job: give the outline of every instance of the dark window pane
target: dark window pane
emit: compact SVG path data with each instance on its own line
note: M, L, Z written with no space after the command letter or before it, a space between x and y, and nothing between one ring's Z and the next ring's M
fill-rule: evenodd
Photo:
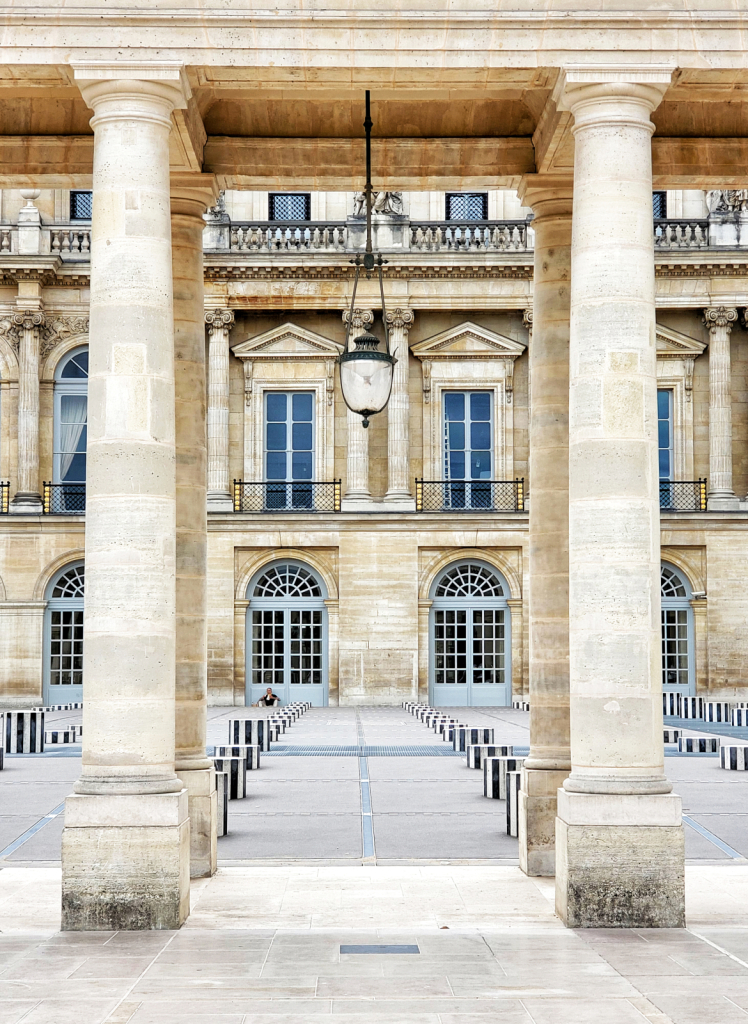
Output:
M659 454L659 474L661 479L666 480L670 480L670 452L666 449L660 449Z
M667 217L667 195L665 191L660 191L656 192L653 192L653 217L659 219L663 219Z
M471 393L470 400L470 412L472 420L490 420L490 403L491 395L487 392Z
M457 393L447 393L445 396L445 415L447 420L464 420L465 416L465 395Z
M92 216L92 192L88 191L71 191L70 196L70 220L90 220Z
M86 351L75 356L68 360L63 369L60 375L62 379L84 379L88 377L88 352Z
M465 427L464 422L457 421L453 421L448 424L449 447L453 450L462 450L465 446Z
M286 480L286 456L285 452L267 452L266 470L267 469L266 475L268 480Z
M669 448L670 442L670 425L668 420L659 420L658 425L659 446L661 449L665 449Z
M490 452L486 451L482 452L477 452L473 451L471 459L471 479L490 479L491 475L491 459Z
M490 448L490 424L487 422L472 422L470 436L471 444L471 448L480 450L484 449L486 450Z
M70 463L60 481L61 482L85 482L86 478L86 453L74 455Z
M308 452L294 452L292 458L292 478L295 480L312 480L312 455Z
M287 413L287 396L282 393L267 393L266 398L267 421L285 421Z
M449 460L450 475L450 479L457 480L461 480L465 478L465 457L463 452L451 452Z
M665 419L669 418L670 410L670 392L666 390L658 390L657 394L658 408L658 417L661 419Z
M306 451L311 450L313 446L312 439L312 423L304 422L299 423L295 422L292 426L292 446L295 451Z
M294 421L311 421L312 417L313 401L313 396L310 394L294 394L292 398L292 413Z
M271 451L286 451L287 432L286 423L268 422L267 427L267 449Z

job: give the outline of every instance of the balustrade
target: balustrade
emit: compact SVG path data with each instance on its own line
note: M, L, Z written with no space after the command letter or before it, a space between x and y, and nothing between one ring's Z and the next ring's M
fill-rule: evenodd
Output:
M708 219L690 220L654 219L654 240L655 248L659 250L676 249L701 249L709 247L709 223Z
M50 251L54 254L58 254L63 258L88 258L90 250L90 227L70 226L56 226L50 227Z
M410 223L410 247L412 251L426 252L451 251L469 252L490 251L520 251L525 252L532 249L527 221L493 221L467 222L451 221Z
M321 222L300 221L296 222L232 222L230 240L231 251L290 252L303 250L327 252L345 251L347 244L347 225L343 222Z

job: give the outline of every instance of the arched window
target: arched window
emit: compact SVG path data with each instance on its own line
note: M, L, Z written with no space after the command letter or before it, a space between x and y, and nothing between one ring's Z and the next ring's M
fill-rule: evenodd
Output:
M53 479L56 484L84 484L86 479L87 415L88 351L85 345L73 350L58 364L55 374Z
M430 702L438 706L505 706L511 704L511 621L507 598L510 589L497 570L480 560L468 560L451 565L439 575L433 584L431 594L433 600L430 616Z
M684 574L670 565L663 563L661 567L661 603L662 680L664 692L675 692L687 695L695 692L693 613L690 602L692 593L690 585Z
M247 614L246 669L246 702L254 705L270 686L283 705L293 700L307 700L316 706L326 706L328 693L327 650L327 611L324 603L327 593L323 583L309 567L294 561L283 561L264 568L253 577L246 591L250 603Z
M46 591L47 605L45 617L44 668L44 700L46 704L64 703L82 700L83 688L83 628L85 572L83 562L78 562L61 569L49 583Z

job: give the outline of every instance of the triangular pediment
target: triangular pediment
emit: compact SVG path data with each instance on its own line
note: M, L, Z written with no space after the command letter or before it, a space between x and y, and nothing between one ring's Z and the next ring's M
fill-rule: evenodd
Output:
M458 358L516 358L525 351L525 345L477 324L468 321L418 343L411 347L412 354L421 359Z
M325 359L336 358L344 347L337 342L324 337L292 323L287 323L232 346L232 353L240 359Z
M694 358L702 354L706 348L706 344L658 323L656 329L656 348L658 356L677 356Z

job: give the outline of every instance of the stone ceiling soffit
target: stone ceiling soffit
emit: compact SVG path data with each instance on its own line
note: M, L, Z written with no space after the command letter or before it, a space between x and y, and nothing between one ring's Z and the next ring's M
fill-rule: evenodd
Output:
M204 152L207 136L195 97L190 97L186 109L175 109L172 114L174 128L169 139L170 157L171 170L183 169L199 173L202 171Z
M703 353L707 347L706 343L697 340L657 323L656 328L656 348L658 357L697 357Z
M559 101L564 79L563 75L558 71L551 94L547 98L538 118L537 126L532 138L535 151L535 161L538 174L573 168L574 145L571 130L573 123L572 114L559 108Z
M343 349L342 344L323 337L291 323L287 323L269 331L234 345L231 350L236 357L243 360L307 360L336 358Z
M465 359L506 358L515 359L525 351L525 345L468 321L462 324L413 345L410 352L420 359Z

